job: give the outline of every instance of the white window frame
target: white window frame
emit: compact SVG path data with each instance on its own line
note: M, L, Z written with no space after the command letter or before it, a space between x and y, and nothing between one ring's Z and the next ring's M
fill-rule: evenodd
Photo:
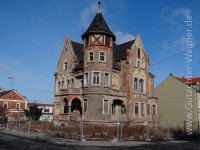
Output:
M89 82L89 72L85 72L84 75L84 82L83 80L84 84L83 86L85 86L83 87L88 86ZM87 73L87 77L86 75Z
M3 109L4 108L4 109L8 109L8 102L6 101L4 101ZM5 105L6 103L7 107L6 108L4 107Z
M65 62L63 64L63 71L69 70L68 69L68 64L69 63Z
M106 62L106 52L102 51L100 51L99 54L99 62ZM101 54L102 53L105 55L102 55L104 58L104 60L101 60Z
M103 82L104 82L104 85L105 87L109 87L110 86L110 72L104 72L104 74L103 74L104 76L103 76ZM106 79L106 76L105 75L108 74L108 78ZM108 83L106 84L106 83ZM107 81L107 82L106 82Z
M103 109L102 113L105 114L109 114L110 110L108 109L110 108L109 104L109 100L107 99L103 99ZM105 102L106 100L108 105L107 108L107 112L105 112L105 106L104 108Z
M20 103L16 103L16 109L20 109Z
M96 86L100 86L101 80L101 72L99 71L92 71L92 76L91 85ZM99 83L93 83L94 79L94 73L99 73L99 81L98 79ZM96 80L97 80L97 79L96 78Z
M94 51L89 51L88 54L88 62L94 62ZM90 56L91 52L93 55L93 60L90 59L91 54Z

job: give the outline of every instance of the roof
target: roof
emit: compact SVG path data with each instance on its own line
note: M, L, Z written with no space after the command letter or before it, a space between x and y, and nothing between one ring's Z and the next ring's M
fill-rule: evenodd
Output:
M113 50L113 56L115 60L116 58L116 61L121 60L126 58L127 49L130 49L133 44L134 44L135 40L131 40L131 41L118 45L115 44Z
M116 39L114 34L112 33L107 24L103 16L99 11L94 18L92 22L86 31L82 36L82 38L83 38L88 35L91 34L97 33L109 35L114 38L114 42L115 40Z
M199 82L200 84L200 77L196 78L189 78L181 77L183 78L177 77L173 77L178 80L179 80L179 81L184 83L187 84L197 84Z
M72 46L75 54L78 58L79 61L83 60L83 54L84 56L83 51L83 44L78 43L73 41L71 41Z
M13 90L10 90L6 91L0 92L0 97L5 95L12 91Z
M52 104L48 104L36 103L28 103L29 106L34 106L32 105L40 106L44 106L42 107L47 106L54 107L54 105Z

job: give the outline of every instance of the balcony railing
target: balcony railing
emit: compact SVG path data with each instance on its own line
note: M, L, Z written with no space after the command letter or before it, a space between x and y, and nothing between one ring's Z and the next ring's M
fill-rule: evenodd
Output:
M72 88L68 89L64 89L60 90L60 95L71 94L82 94L82 89L80 88Z
M127 96L127 92L125 91L113 89L111 91L111 95L118 96L126 97Z

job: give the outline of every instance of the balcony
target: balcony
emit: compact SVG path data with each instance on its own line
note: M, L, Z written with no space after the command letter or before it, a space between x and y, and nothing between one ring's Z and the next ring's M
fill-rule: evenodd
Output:
M118 90L114 89L111 90L111 95L116 96L126 97L127 95L127 91Z
M75 95L80 94L81 96L82 92L82 88L72 88L68 89L61 89L60 91L60 95L66 95L70 94L71 95Z

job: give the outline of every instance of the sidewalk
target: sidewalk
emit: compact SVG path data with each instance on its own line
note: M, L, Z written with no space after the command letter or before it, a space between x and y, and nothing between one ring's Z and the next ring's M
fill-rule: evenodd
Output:
M66 145L86 146L103 146L107 147L114 146L137 146L148 145L162 143L167 143L172 142L173 144L173 141L172 141L166 142L154 142L136 141L125 141L121 142L103 141L80 141L67 139L61 138L52 137L46 136L42 134L22 133L24 132L15 131L5 130L4 131L0 131L0 133L1 133L14 136L21 137L34 140L44 140L44 142L48 142L53 144ZM180 143L185 141L179 141ZM178 143L175 141L174 142Z

